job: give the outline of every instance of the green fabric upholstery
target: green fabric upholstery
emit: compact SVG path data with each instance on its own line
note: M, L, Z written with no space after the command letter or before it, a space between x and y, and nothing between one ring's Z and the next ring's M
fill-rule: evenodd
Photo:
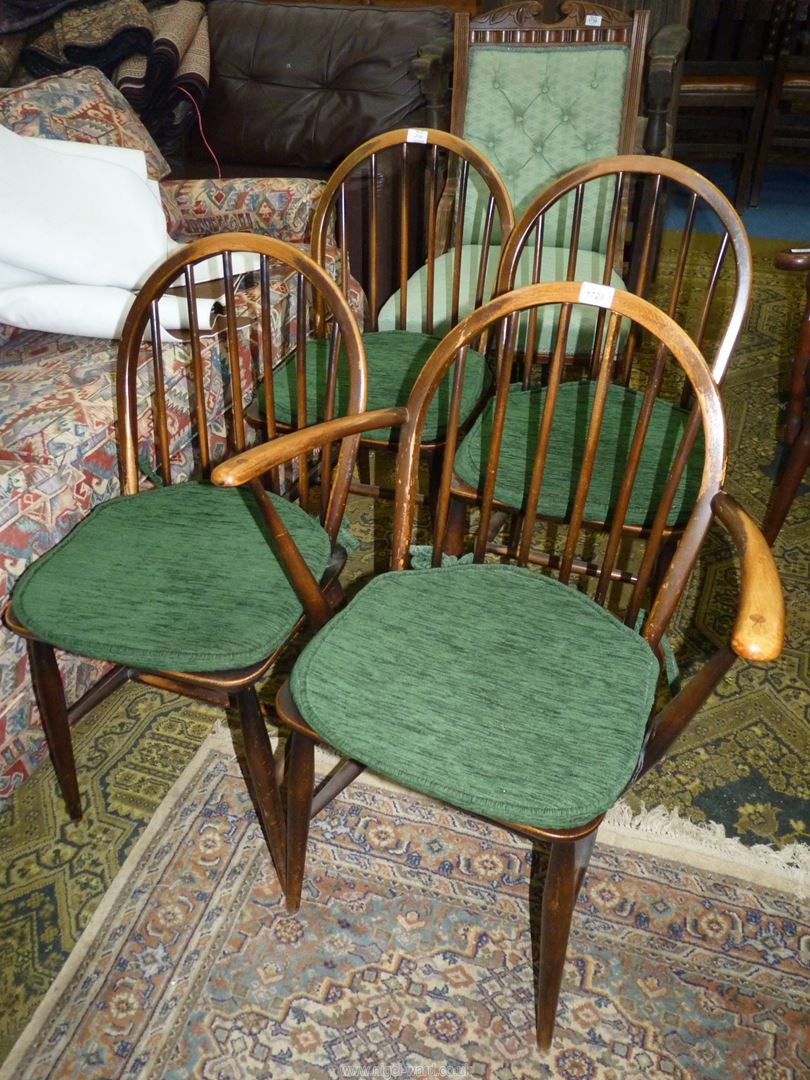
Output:
M307 646L292 671L291 692L302 715L324 741L389 778L471 812L541 827L567 827L583 824L610 807L623 790L636 765L657 682L658 664L647 642L583 594L537 572L504 565L458 565L442 569L388 573L375 578Z
M491 162L507 187L517 220L537 193L566 172L585 162L618 153L627 71L628 50L624 45L552 46L541 48L479 44L470 48L463 136ZM472 176L465 220L465 242L481 239L487 198L483 180ZM591 200L584 209L582 243L597 250L596 237L604 237L607 215L599 212L596 200ZM554 241L570 208L548 214L547 243L563 243L562 234ZM604 192L612 190L610 180L603 185Z
M588 381L571 381L560 386L547 456L539 505L542 515L563 519L570 515L580 470L596 384ZM608 393L594 469L586 506L586 520L607 521L619 490L643 396L622 386L610 385ZM510 389L495 490L496 499L511 507L521 507L528 483L546 390L523 391L518 384ZM626 519L627 524L650 525L679 443L688 413L676 406L660 400L655 403ZM490 439L493 405L489 403L458 448L454 464L456 475L476 489L482 485ZM700 432L685 469L668 518L668 525L683 524L691 511L699 487L703 467L704 443Z
M434 333L443 337L451 328L454 253L451 249L435 261L434 302ZM475 308L475 295L482 248L478 245L465 245L462 251L459 302L459 318L468 314ZM587 353L592 346L599 309L578 305L573 308L567 343L567 353ZM404 329L412 331L422 330L427 290L427 269L423 265L409 280L407 286L407 322ZM544 246L541 264L541 281L566 280L569 249ZM603 280L604 256L597 252L582 250L578 252L575 275L577 280L599 282ZM539 351L547 353L551 352L558 308L550 307L540 322L538 330ZM398 326L399 302L398 291L381 307L378 320L380 330L391 330ZM519 287L531 283L533 248L526 248L518 265L515 286ZM501 250L495 247L489 253L485 278L484 299L491 297ZM518 349L524 345L527 321L523 318L518 336ZM611 272L611 286L624 291L625 287L617 273Z
M200 672L243 667L263 660L286 640L303 610L268 541L261 512L249 490L218 488L206 483L187 483L118 498L98 507L62 541L26 570L14 590L12 604L15 619L44 641L79 655L105 659L136 668ZM321 525L296 504L270 496L316 578L320 578L330 558L331 544Z
M362 334L368 372L367 410L406 404L415 379L441 338L415 332L391 331ZM329 346L326 340L308 342L306 356L307 386L307 413L310 422L323 417ZM297 413L296 366L294 355L275 369L273 380L276 418L281 423L294 424ZM469 415L490 381L489 367L481 354L469 349L461 407L462 420ZM426 417L423 441L429 444L444 436L452 385L452 370L433 397ZM344 362L338 365L336 415L345 415L348 396L348 372ZM364 438L388 442L397 439L389 427L366 432ZM264 387L258 394L260 409L264 415Z

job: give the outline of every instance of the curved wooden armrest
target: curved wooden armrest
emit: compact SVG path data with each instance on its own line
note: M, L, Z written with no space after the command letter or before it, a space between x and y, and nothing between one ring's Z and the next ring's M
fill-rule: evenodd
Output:
M781 270L798 271L810 271L810 241L808 244L799 246L793 249L788 249L777 253L773 260L776 267Z
M218 465L212 473L211 481L220 486L239 486L267 472L273 468L293 460L297 457L325 444L338 441L349 436L378 428L402 426L407 417L407 410L403 407L391 407L325 421L278 437L244 452Z
M728 531L740 556L741 564L741 593L738 613L732 634L731 646L737 655L752 661L766 661L775 659L781 652L784 635L784 602L781 584L771 550L757 525L735 500L725 492L719 492L712 501L712 508L716 516Z

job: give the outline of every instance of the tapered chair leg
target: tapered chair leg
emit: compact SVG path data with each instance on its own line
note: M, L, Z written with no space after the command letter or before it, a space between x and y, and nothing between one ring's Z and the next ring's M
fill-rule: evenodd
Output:
M286 783L287 799L287 834L286 903L288 912L293 913L299 909L304 875L314 783L314 741L302 733L293 731L290 737Z
M271 744L260 708L255 688L251 686L244 688L232 695L232 702L238 711L244 742L246 763L252 791L268 845L282 889L286 894L286 853L284 815L278 786L276 780L276 770Z
M576 901L593 848L596 834L596 830L576 841L559 841L552 843L542 900L538 981L536 1000L537 1044L540 1050L547 1051L551 1045L572 917Z
M29 639L27 643L31 678L55 772L71 819L77 822L82 816L80 797L63 685L53 647L38 641Z

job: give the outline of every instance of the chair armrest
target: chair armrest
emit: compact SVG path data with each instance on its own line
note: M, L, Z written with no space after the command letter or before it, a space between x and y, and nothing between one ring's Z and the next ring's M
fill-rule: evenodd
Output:
M450 81L453 58L453 36L442 36L420 48L410 65L410 73L419 83L427 104L426 111L427 126L445 130L449 128Z
M239 486L315 449L350 436L381 427L401 426L407 420L407 410L403 407L392 407L339 418L314 424L298 431L294 431L247 450L219 464L213 471L211 479L218 486Z
M687 26L680 24L671 24L661 28L653 37L648 47L645 93L647 123L644 138L644 151L649 154L659 154L665 149L667 142L667 122L670 116L673 101L677 98L684 56L690 35Z
M784 635L784 602L781 584L771 550L757 525L735 500L725 492L719 492L712 501L713 512L730 534L741 561L741 589L738 613L732 633L731 645L736 655L752 661L766 661L776 659L781 652Z
M306 178L266 177L240 177L167 180L160 185L170 235L177 241L187 242L200 237L228 231L247 232L265 235L292 243L309 244L312 216L324 186L324 181Z
M774 264L777 269L791 271L810 272L810 243L808 244L778 252L774 258Z

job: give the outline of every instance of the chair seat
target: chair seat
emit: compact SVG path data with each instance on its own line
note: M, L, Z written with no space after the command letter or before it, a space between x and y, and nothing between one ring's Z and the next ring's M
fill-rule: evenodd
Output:
M570 516L581 466L596 384L588 381L573 381L560 384L539 502L539 512L546 517L564 519ZM585 508L585 520L599 523L608 521L620 487L643 396L619 385L609 386L592 479ZM495 499L506 506L522 508L530 475L536 437L546 393L545 389L525 391L517 384L510 391L495 489ZM680 441L688 413L681 408L659 399L655 402L626 518L627 525L650 526ZM468 485L479 490L483 484L492 422L492 403L488 404L460 445L453 464L456 475ZM703 467L704 445L701 431L696 439L667 520L669 526L683 525L691 511L700 483Z
M434 263L434 333L442 337L452 326L452 290L455 253L452 249L439 257ZM459 300L459 319L474 311L478 269L482 250L480 245L469 244L462 247ZM566 350L570 354L588 353L592 346L599 309L577 306L572 313ZM406 330L419 331L424 327L424 300L427 290L427 266L422 266L408 281ZM540 277L541 282L566 280L569 249L545 244L543 249ZM606 259L602 253L581 249L577 255L575 278L581 281L602 282ZM392 330L397 326L399 315L399 289L381 308L378 319L379 330ZM500 246L493 246L488 255L483 295L485 299L492 295L500 254ZM518 265L515 288L532 283L533 247L527 247ZM538 330L537 350L543 353L551 353L556 319L544 319ZM525 342L526 320L522 318L516 345L521 349ZM610 282L614 288L625 290L625 284L614 270Z
M13 592L13 617L42 641L80 655L104 659L135 668L200 672L237 669L261 662L286 640L302 613L301 605L267 539L264 522L254 497L247 490L218 488L206 483L186 483L117 498L97 508L64 539L25 571ZM331 544L320 524L297 505L271 495L274 504L317 579L321 577L331 557Z
M388 331L362 334L368 370L367 410L405 404L416 378L440 339L420 332ZM329 344L324 339L308 342L306 355L308 422L323 419ZM276 418L280 423L290 425L296 423L297 405L295 356L291 356L274 370L273 379ZM490 380L490 369L483 356L469 349L461 406L461 423L471 413ZM441 439L445 433L452 380L452 369L446 380L446 393L439 390L432 400L426 417L422 440L427 444ZM348 398L347 373L344 362L338 369L336 415L345 415ZM365 432L364 440L391 442L397 438L389 427ZM257 396L262 416L265 410L263 385Z
M658 663L645 640L581 593L535 571L507 565L459 564L441 569L387 573L375 579L308 644L292 671L291 693L302 716L325 742L387 777L468 811L535 827L571 827L586 823L609 808L624 788L636 766L658 678Z

